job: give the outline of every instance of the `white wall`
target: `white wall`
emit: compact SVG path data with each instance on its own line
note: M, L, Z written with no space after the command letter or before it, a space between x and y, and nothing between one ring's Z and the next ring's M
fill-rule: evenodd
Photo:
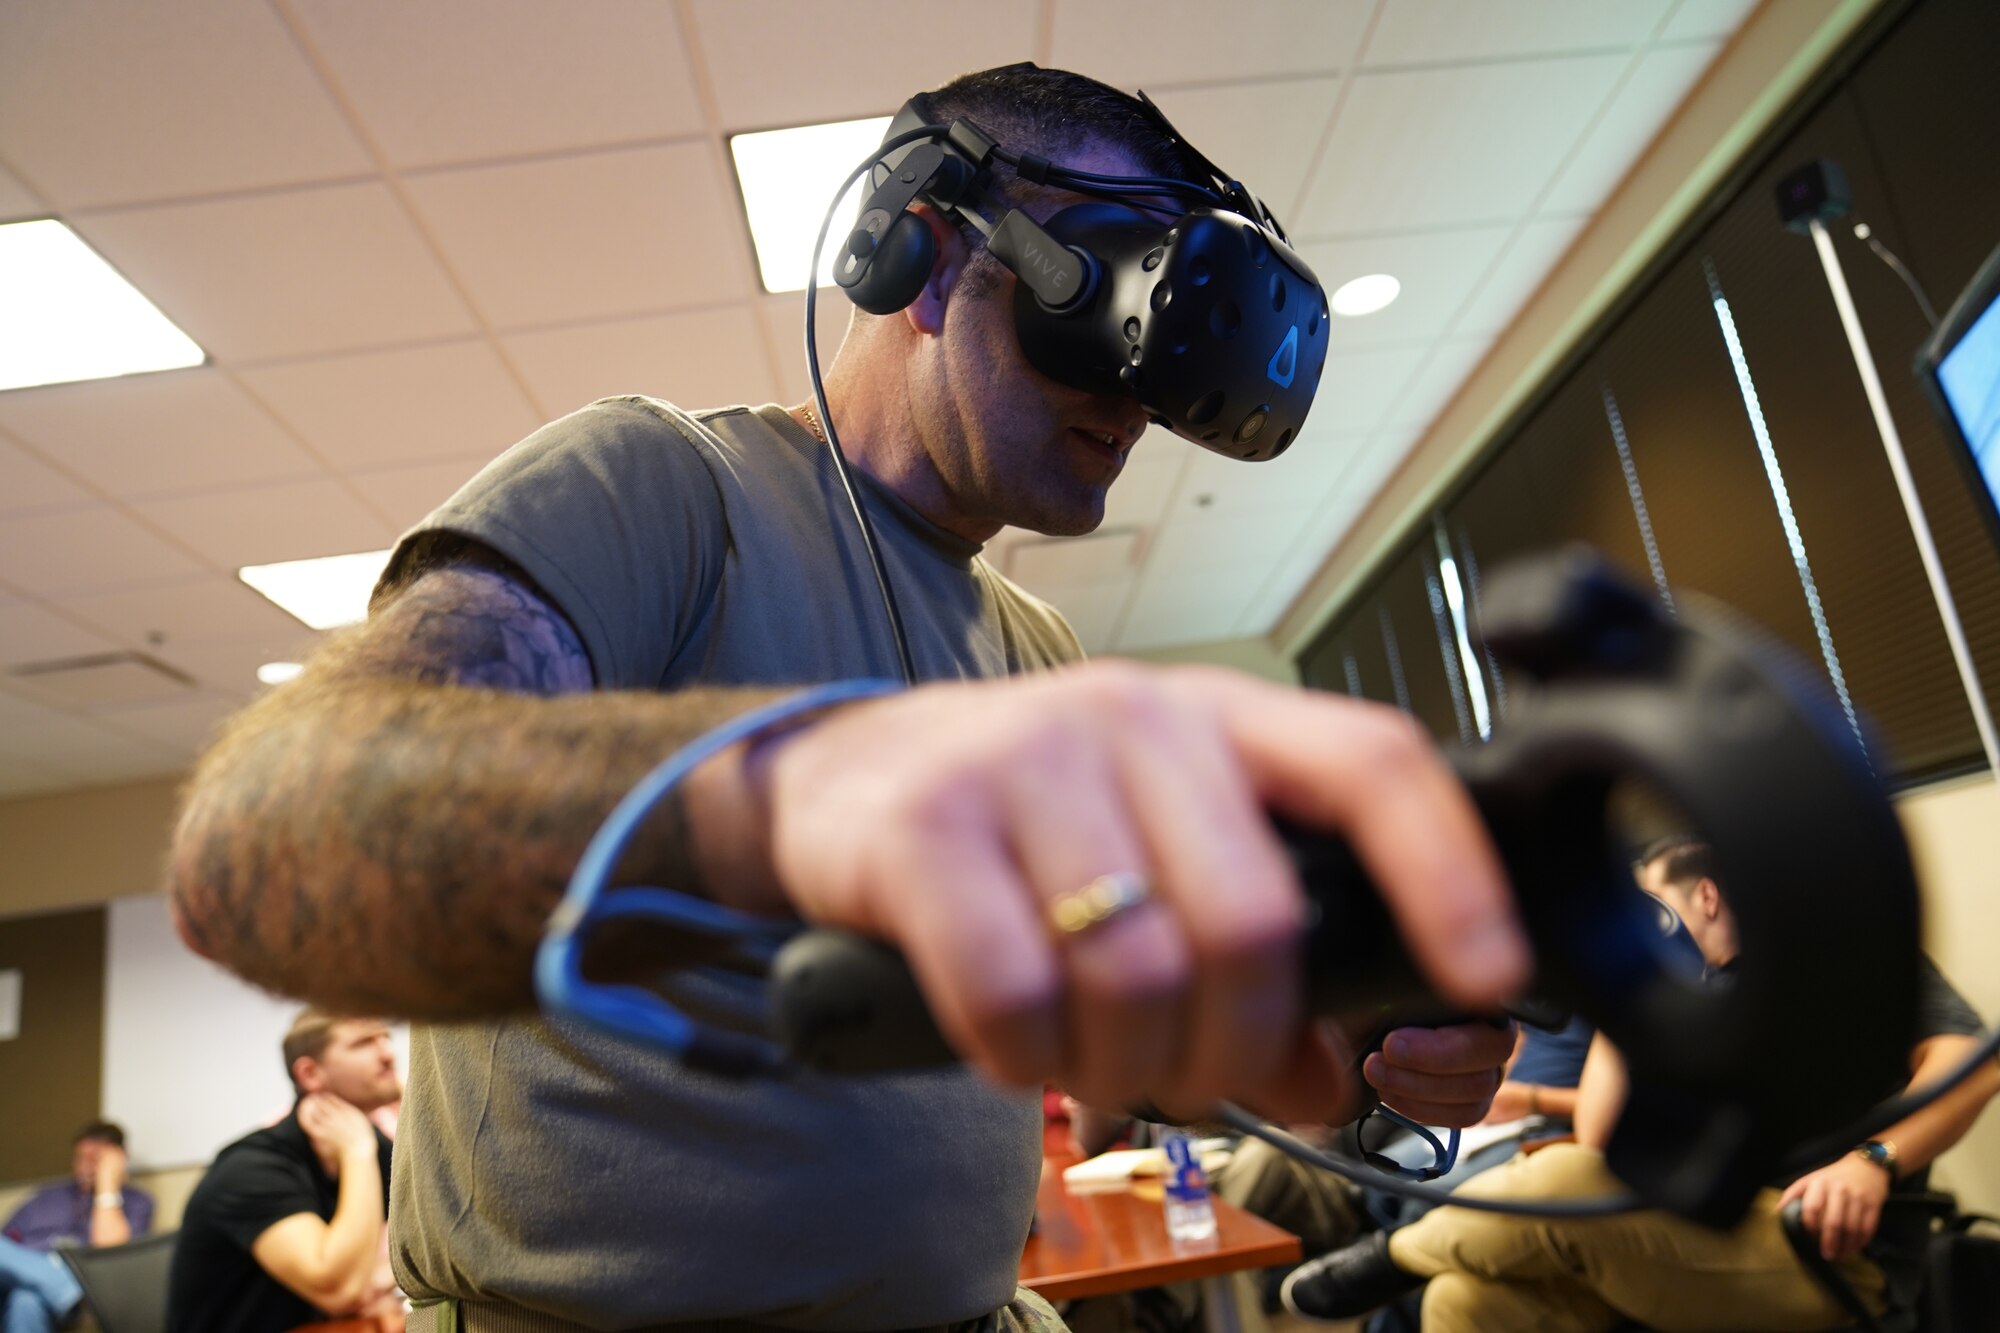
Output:
M149 1169L208 1162L221 1146L285 1113L293 1097L280 1054L281 1039L299 1005L255 989L188 951L173 930L163 896L115 901L108 906L102 1114L125 1127L138 1166ZM400 1058L407 1069L407 1033L396 1029Z

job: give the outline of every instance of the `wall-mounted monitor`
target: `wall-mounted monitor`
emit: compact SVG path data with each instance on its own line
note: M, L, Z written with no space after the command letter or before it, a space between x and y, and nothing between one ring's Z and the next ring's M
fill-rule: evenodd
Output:
M1995 540L2000 543L2000 249L1993 251L1917 359L1916 370L1968 475Z

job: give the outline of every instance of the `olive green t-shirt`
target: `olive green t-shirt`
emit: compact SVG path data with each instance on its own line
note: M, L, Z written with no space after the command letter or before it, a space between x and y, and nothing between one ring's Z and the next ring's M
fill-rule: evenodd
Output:
M604 1328L727 1317L826 1330L905 1328L971 1318L1008 1302L1031 1217L1041 1148L1037 1099L999 1091L963 1069L863 1080L813 1075L739 1083L684 1071L664 1056L561 1019L417 1028L391 1192L391 1248L399 1280L410 1295L506 1301ZM822 446L776 406L687 413L652 398L605 399L544 428L496 460L402 541L385 584L419 532L450 531L489 545L520 565L578 628L602 689L671 689L701 684L792 685L898 673L888 628L845 495ZM1047 667L1082 656L1074 636L1056 613L991 570L974 545L943 531L857 472L922 679L984 677ZM755 997L716 981L696 997L710 1013L752 1021Z

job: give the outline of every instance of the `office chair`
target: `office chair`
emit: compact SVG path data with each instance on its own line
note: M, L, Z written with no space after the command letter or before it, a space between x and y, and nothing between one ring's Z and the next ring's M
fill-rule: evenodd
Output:
M1852 1333L1916 1333L1920 1326L1917 1303L1920 1292L1889 1291L1889 1307L1879 1316L1873 1315L1834 1264L1823 1257L1817 1237L1802 1223L1802 1199L1794 1199L1781 1210L1780 1219L1787 1242L1812 1277L1854 1321ZM1954 1195L1933 1191L1892 1193L1883 1206L1885 1220L1893 1213L1916 1214L1934 1223L1936 1219L1952 1217L1958 1207Z
M103 1333L165 1333L169 1271L177 1233L170 1232L141 1238L122 1245L91 1248L60 1248L56 1251L82 1286L87 1304Z

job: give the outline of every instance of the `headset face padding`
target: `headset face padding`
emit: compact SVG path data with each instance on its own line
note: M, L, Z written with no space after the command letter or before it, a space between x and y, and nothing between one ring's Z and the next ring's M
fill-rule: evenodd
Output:
M1014 297L1015 324L1026 359L1040 372L1075 388L1135 397L1163 427L1231 458L1263 461L1279 455L1296 438L1317 390L1330 339L1325 295L1313 272L1290 248L1237 213L1200 207L1173 222L1114 203L1088 202L1062 209L1044 225L1053 238L1093 257L1100 274L1094 293L1078 307L1052 312L1021 284Z
M929 276L936 256L935 238L923 217L905 211L890 226L857 279L849 280L836 266L836 280L859 308L873 315L888 315L904 309L916 299Z

